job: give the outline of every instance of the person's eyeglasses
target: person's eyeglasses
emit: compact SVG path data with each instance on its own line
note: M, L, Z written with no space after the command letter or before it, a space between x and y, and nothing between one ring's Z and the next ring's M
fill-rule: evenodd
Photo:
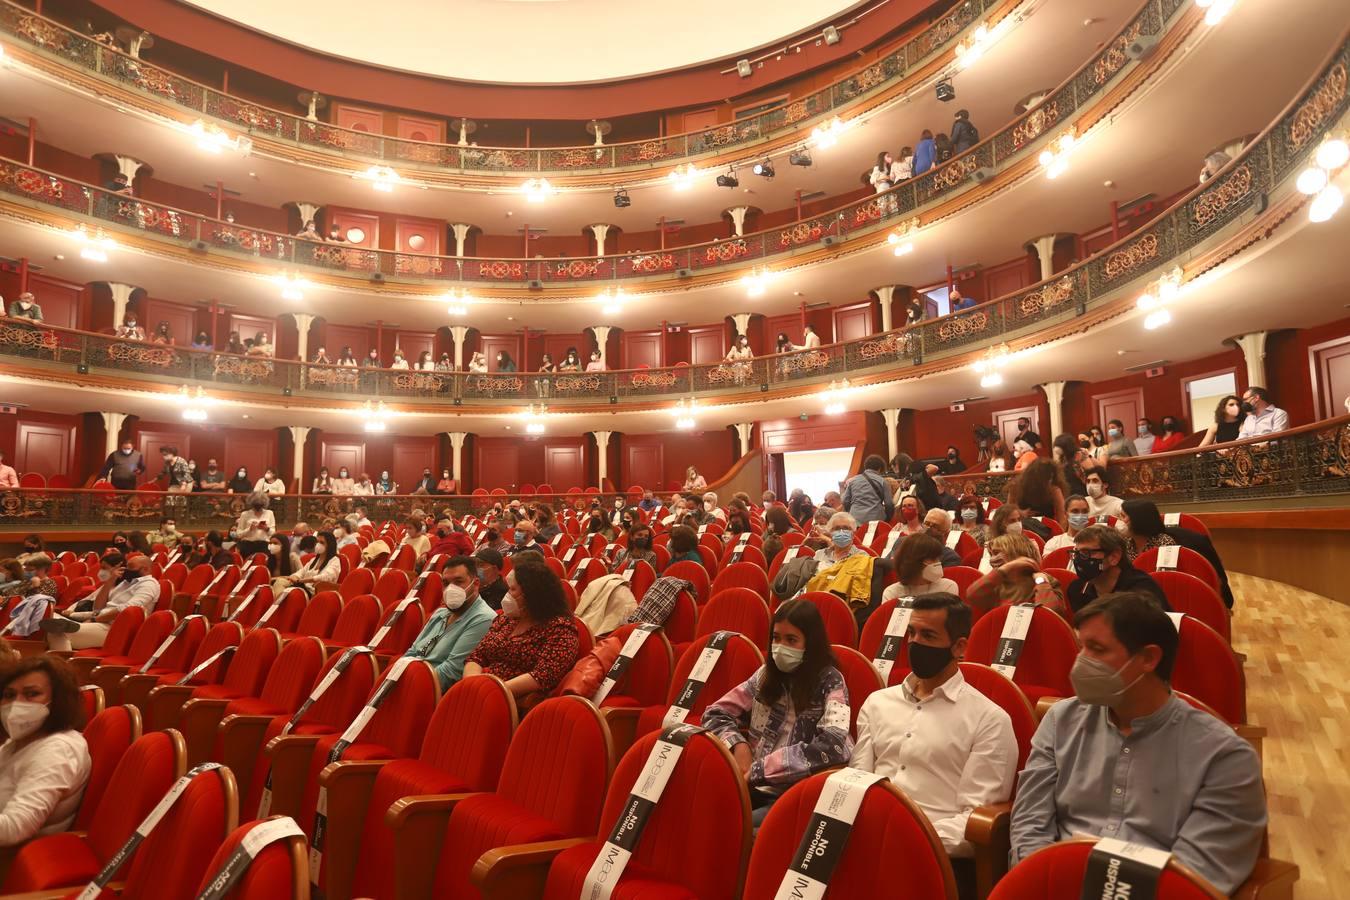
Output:
M1106 551L1099 548L1083 548L1079 547L1075 548L1076 552L1088 557L1093 558L1104 559L1106 555Z

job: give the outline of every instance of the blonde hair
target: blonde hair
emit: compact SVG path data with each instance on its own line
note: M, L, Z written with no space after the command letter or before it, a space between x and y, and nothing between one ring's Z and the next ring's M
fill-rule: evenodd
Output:
M1023 534L1009 533L990 539L986 545L991 558L996 554L1002 557L1004 562L1025 558L1032 560L1038 570L1041 565L1041 556L1034 543ZM1035 583L1030 579L1023 581L1009 581L1005 579L1000 587L1000 597L1004 602L1019 603L1033 601L1035 594Z

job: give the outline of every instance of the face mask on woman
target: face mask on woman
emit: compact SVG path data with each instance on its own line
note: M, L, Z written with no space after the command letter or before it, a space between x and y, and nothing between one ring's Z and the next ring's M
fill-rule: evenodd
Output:
M943 567L940 561L926 564L923 570L923 578L926 583L930 584L934 584L943 579L944 575Z
M1006 532L1012 534L1020 534L1023 530L1023 525L1021 521L1017 521L1008 524L1006 527Z
M15 700L0 705L0 723L3 723L5 731L12 740L22 740L35 732L48 717L51 709L45 704L21 700Z
M1067 516L1070 527L1076 531L1086 527L1090 519L1089 513L1071 513Z
M853 542L853 532L849 530L841 529L832 532L831 539L834 546L839 549L843 549L849 547Z
M100 569L97 574L97 581L104 582L108 581L111 576L110 570L101 568Z
M517 618L520 612L519 605L513 597L508 593L502 597L501 612L510 618Z
M804 650L787 646L783 644L775 644L771 649L771 655L776 668L785 673L791 673L801 666L804 658Z
M978 510L970 508L961 509L961 518L966 522L974 522L978 517Z
M269 546L269 551L272 555L277 556L281 555L282 549L280 544L272 543Z

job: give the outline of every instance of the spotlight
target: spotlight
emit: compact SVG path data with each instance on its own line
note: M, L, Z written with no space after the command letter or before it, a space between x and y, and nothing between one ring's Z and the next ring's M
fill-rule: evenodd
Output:
M739 186L739 180L734 171L730 168L727 173L722 175L717 176L716 181L717 186L725 188L735 188Z
M809 152L805 148L793 151L789 154L789 163L794 166L809 167L812 165L813 161Z
M754 165L753 170L753 174L769 179L773 179L775 175L775 171L771 160L766 159L761 162Z
M953 85L949 79L944 79L936 84L936 99L942 102L949 102L956 99L956 93Z
M616 208L626 208L631 206L632 201L626 189L620 188L616 190L613 199L613 203Z

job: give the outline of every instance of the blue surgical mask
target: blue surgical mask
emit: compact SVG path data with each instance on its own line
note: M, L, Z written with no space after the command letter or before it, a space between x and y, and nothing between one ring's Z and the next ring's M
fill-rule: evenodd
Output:
M835 530L831 536L832 542L835 547L842 549L850 546L853 542L853 532L846 530Z
M1121 435L1121 431L1116 428L1109 428L1108 431L1108 435L1112 440L1119 438Z
M1080 530L1086 527L1090 520L1090 515L1086 513L1072 513L1068 515L1068 520L1070 527L1076 530Z
M514 543L518 546L523 546L526 542L526 535L522 532L518 532L514 534Z

